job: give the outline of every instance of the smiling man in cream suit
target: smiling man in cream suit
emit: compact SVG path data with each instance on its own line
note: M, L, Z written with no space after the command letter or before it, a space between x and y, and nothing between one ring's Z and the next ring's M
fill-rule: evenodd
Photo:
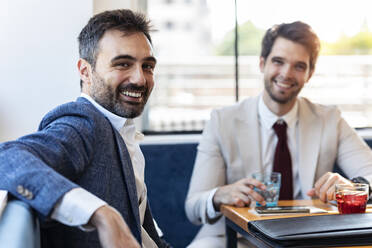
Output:
M263 74L265 89L259 96L249 98L235 105L215 110L211 113L211 119L205 128L199 147L185 207L188 218L195 224L204 224L196 237L189 247L225 247L224 220L219 211L221 204L235 205L239 207L246 206L255 201L265 204L263 197L253 190L253 186L264 187L261 183L251 178L251 173L259 171L279 171L275 168L276 148L278 140L274 127L278 124L286 126L284 130L289 164L282 172L282 185L286 179L290 187L285 188L283 194L287 194L286 199L301 199L315 197L325 202L334 199L334 184L352 182L336 173L331 172L336 161L348 177L368 182L372 182L372 153L368 146L345 121L337 108L312 103L307 98L297 97L300 91L313 75L320 47L319 39L308 24L300 22L286 24L276 25L267 31L263 39L260 60L260 69ZM239 247L245 247L244 240L240 240Z

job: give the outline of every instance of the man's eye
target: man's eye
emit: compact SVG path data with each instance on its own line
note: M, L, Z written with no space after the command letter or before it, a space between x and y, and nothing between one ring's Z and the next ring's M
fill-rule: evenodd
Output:
M128 63L126 63L122 62L124 63L119 63L115 64L115 67L122 68L126 68L130 66L130 64Z
M119 63L118 66L124 67L128 67L130 65L127 63Z
M273 63L276 64L282 64L284 63L280 60L273 60Z
M153 70L154 68L154 66L150 64L144 64L143 67L144 69L149 70Z
M296 68L298 71L305 71L306 69L306 67L302 65L297 65Z

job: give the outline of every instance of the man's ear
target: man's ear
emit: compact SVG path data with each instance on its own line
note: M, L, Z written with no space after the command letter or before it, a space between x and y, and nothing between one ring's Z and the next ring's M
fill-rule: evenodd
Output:
M261 57L260 56L260 60L259 65L261 73L265 72L264 71L265 62L265 58Z
M81 80L86 84L90 84L91 82L91 73L92 69L90 64L84 59L80 58L78 61L77 65L80 77Z

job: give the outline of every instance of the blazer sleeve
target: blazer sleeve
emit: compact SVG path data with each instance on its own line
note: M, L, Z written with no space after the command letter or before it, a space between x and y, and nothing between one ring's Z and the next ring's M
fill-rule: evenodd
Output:
M350 179L354 177L361 176L365 178L372 184L372 152L370 148L361 137L357 134L355 130L349 126L343 118L341 118L338 125L339 133L339 138L338 151L337 162L342 170L343 170Z
M220 122L218 112L219 111L215 110L212 112L210 120L205 127L203 133L202 138L198 147L197 155L186 200L185 207L186 215L191 222L195 224L214 223L218 219L209 219L207 215L207 200L212 190L226 184L226 170L225 161L222 152L219 132L221 132Z
M0 188L9 191L12 195L28 204L44 217L48 216L56 203L65 193L78 186L71 181L77 178L87 164L93 152L93 146L91 122L83 116L75 115L70 116L65 114L56 116L52 121L45 122L39 130L33 134L22 137L15 141L4 143L0 145L0 173L2 180L0 180Z

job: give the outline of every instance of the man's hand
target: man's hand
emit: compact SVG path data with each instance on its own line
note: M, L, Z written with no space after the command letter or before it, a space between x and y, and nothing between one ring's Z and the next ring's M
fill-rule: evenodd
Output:
M332 201L330 200L335 200L335 195L334 197L335 189L335 184L351 184L351 181L343 177L337 173L334 173L328 172L322 176L315 184L313 189L312 189L306 194L311 197L317 196L323 202Z
M244 178L232 184L223 186L218 189L214 195L213 199L213 203L215 210L220 211L221 204L233 205L237 207L241 207L248 206L251 202L251 200L257 201L262 205L266 204L263 197L252 188L257 187L265 191L266 186L260 182L255 179L251 178Z
M132 234L130 230L119 212L115 209L107 205L105 205L97 209L92 216L89 223L96 227L98 232L100 243L103 248L141 248L137 241Z

